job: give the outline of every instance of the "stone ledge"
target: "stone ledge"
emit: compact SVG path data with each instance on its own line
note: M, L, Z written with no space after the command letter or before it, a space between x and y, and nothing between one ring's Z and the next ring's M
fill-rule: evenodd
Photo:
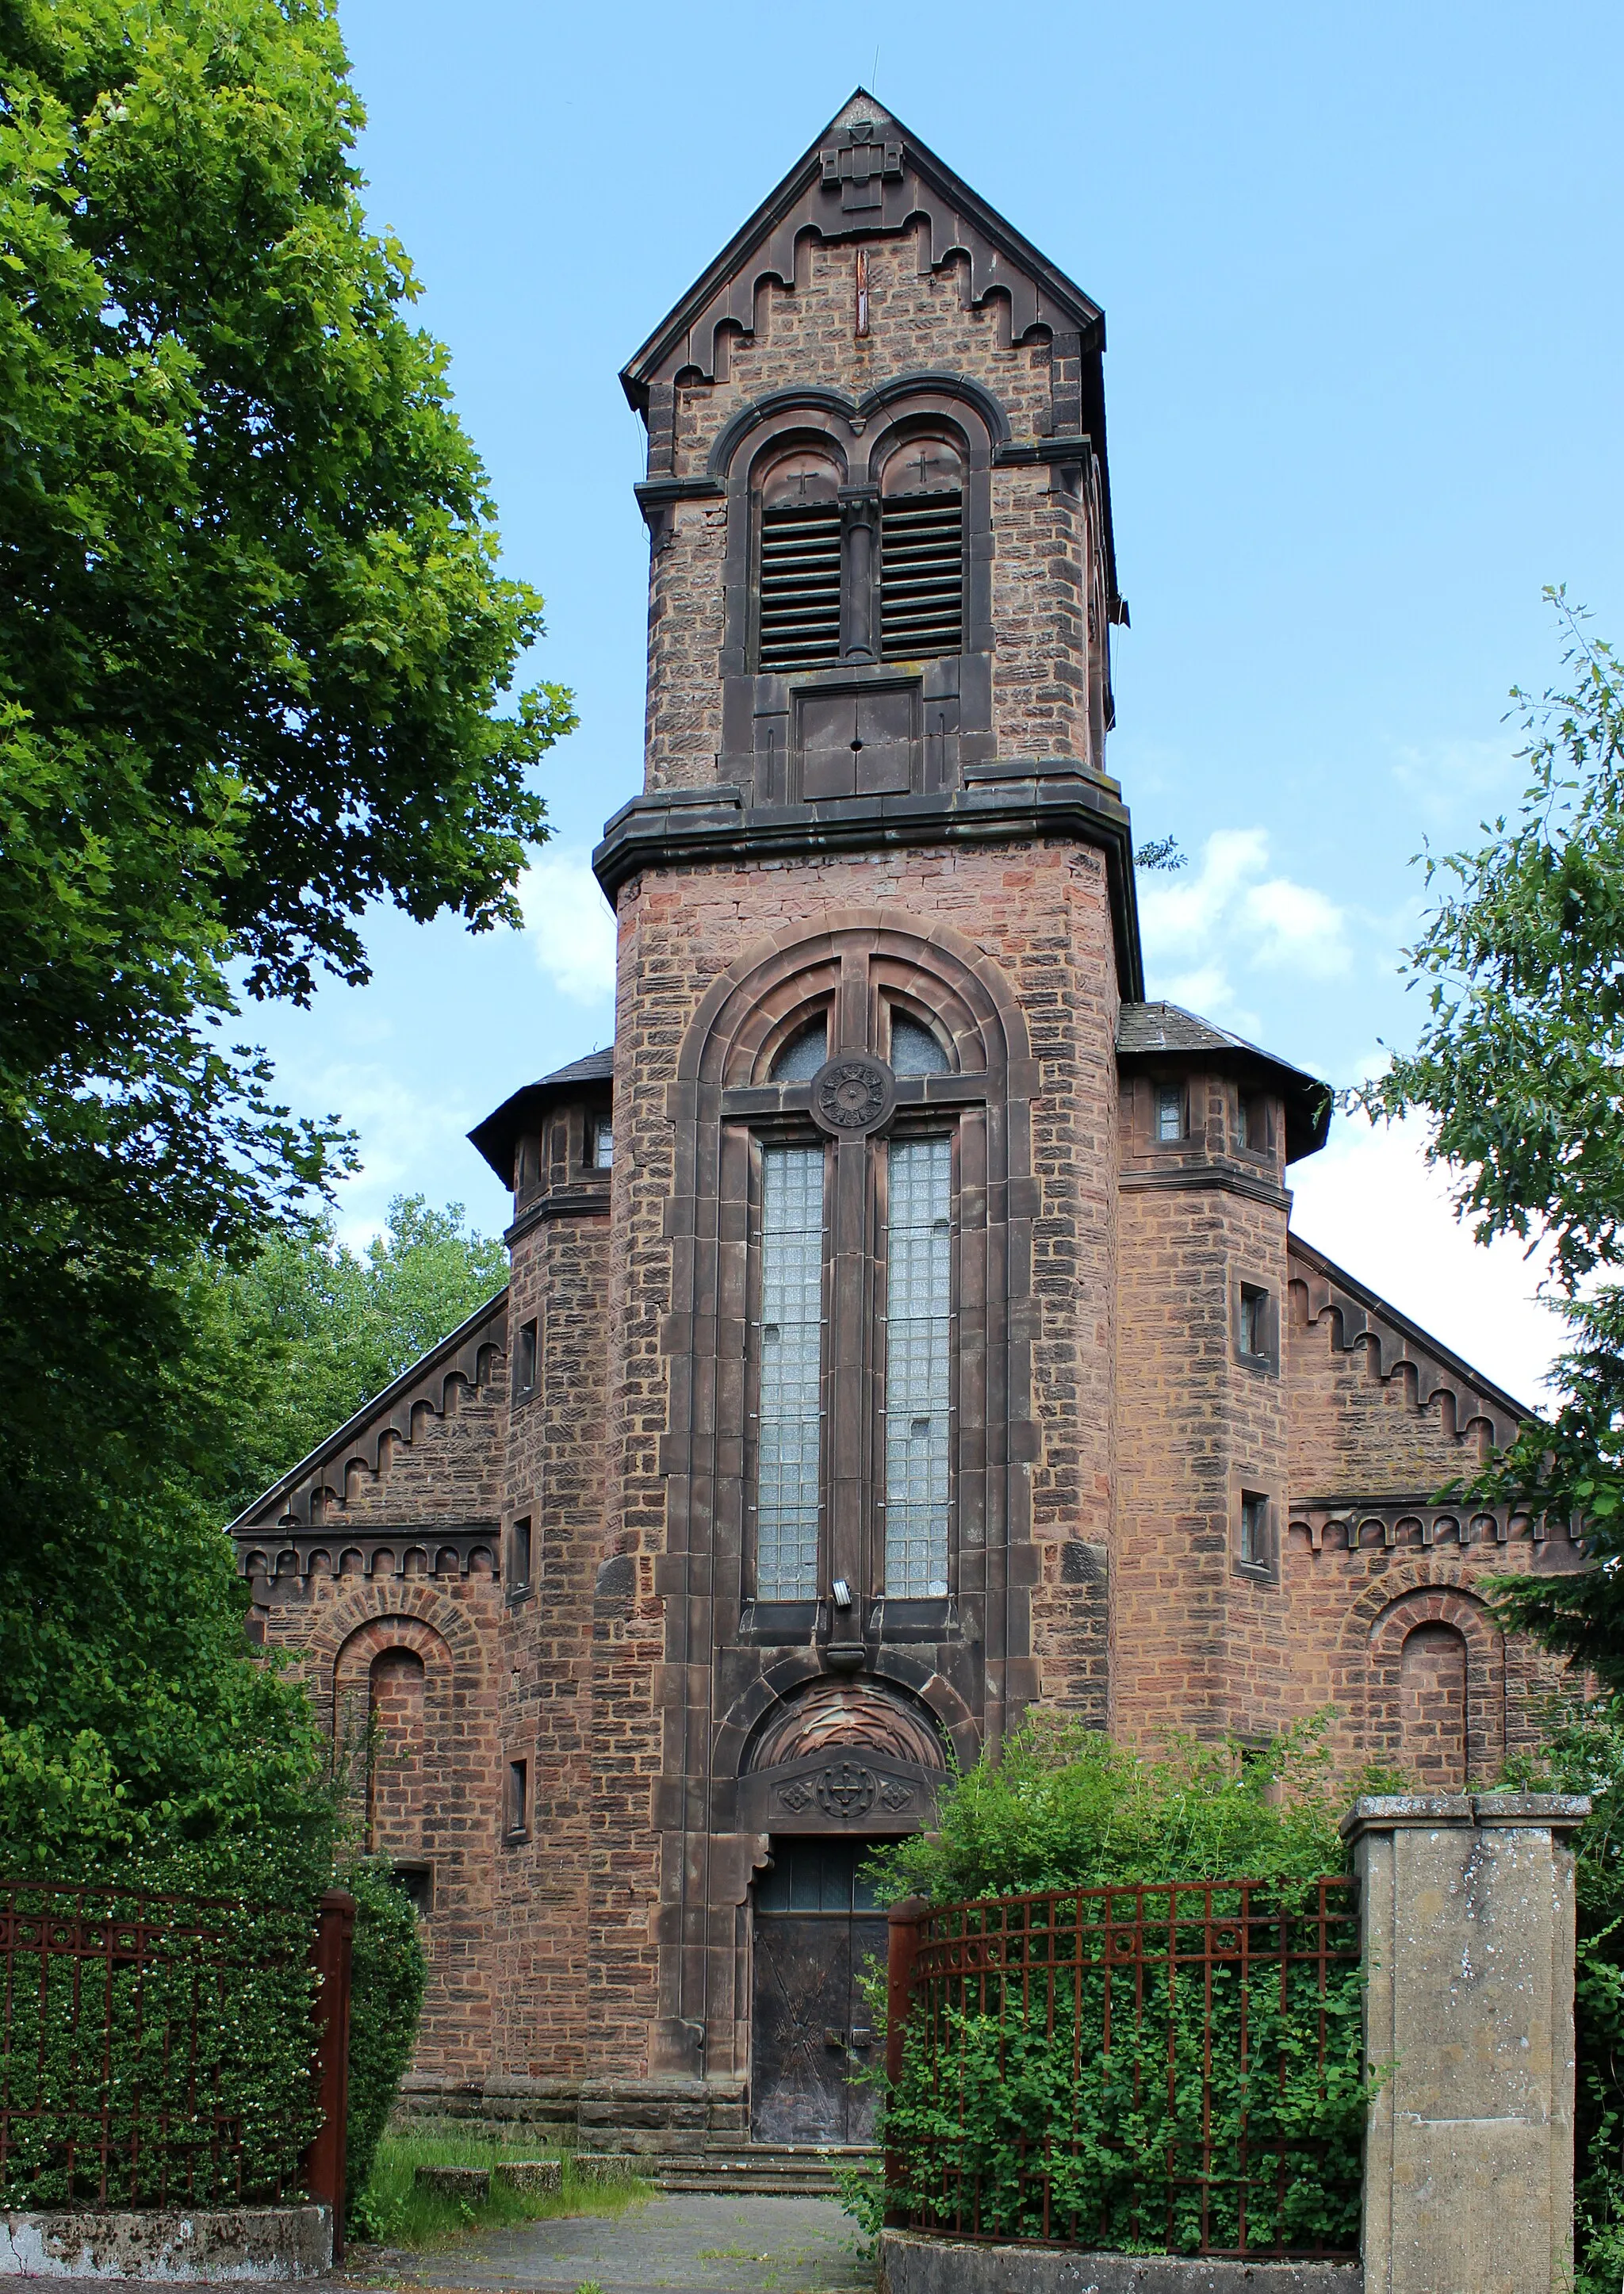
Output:
M1577 1828L1591 1813L1591 1801L1584 1795L1487 1793L1447 1795L1401 1794L1360 1797L1338 1826L1343 1839L1356 1842L1369 1833L1409 1829L1437 1829L1502 1826L1563 1832Z
M329 2208L315 2205L155 2212L79 2210L50 2212L7 2211L0 2220L0 2277L133 2280L151 2282L221 2283L322 2277L332 2270L332 2225Z
M880 2294L1363 2294L1363 2270L1359 2264L1320 2261L1231 2260L1209 2257L1127 2255L1015 2244L975 2243L887 2229L881 2237Z

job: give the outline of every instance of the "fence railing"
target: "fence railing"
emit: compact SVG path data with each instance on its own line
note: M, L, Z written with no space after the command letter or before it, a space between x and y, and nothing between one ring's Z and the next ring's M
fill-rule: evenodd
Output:
M891 1913L887 2119L888 2219L897 2226L959 2236L1220 2256L1347 2257L1358 2249L1366 2094L1362 2078L1360 1956L1353 1883L1326 1877L1308 1883L1242 1879L1070 1890L936 1908L900 1905Z
M242 1901L0 1879L0 2203L12 2208L216 2206L276 2201L304 2191L335 2203L335 2232L341 2234L343 2199L343 2050L347 2034L349 1897L335 1894L305 1911L245 1905Z

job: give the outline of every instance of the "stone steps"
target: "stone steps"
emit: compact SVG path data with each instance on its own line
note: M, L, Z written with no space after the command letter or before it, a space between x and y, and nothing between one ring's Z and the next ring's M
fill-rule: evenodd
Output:
M670 2192L830 2198L836 2194L836 2168L878 2160L879 2152L859 2146L744 2144L735 2148L709 2148L686 2151L585 2152L576 2154L577 2168L607 2174L629 2173Z

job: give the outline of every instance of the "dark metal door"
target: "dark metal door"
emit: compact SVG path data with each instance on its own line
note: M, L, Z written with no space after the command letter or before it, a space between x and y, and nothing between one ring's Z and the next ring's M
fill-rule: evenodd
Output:
M751 2134L758 2142L861 2144L872 2139L876 2097L851 2074L876 2061L873 2028L858 1981L870 1956L884 1965L889 1924L857 1876L857 1866L878 1843L787 1838L774 1842L774 1866L756 1885L752 2014Z

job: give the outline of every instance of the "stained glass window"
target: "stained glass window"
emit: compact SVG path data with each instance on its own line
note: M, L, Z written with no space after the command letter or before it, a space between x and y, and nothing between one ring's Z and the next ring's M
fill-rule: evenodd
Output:
M763 1599L808 1599L816 1596L820 1465L824 1200L824 1154L817 1147L769 1147L764 1150L760 1266L761 1298L757 1501L757 1598Z
M952 1148L946 1137L896 1142L889 1147L888 1192L889 1218L886 1391L886 1594L892 1598L944 1597L947 1591L949 1460Z

